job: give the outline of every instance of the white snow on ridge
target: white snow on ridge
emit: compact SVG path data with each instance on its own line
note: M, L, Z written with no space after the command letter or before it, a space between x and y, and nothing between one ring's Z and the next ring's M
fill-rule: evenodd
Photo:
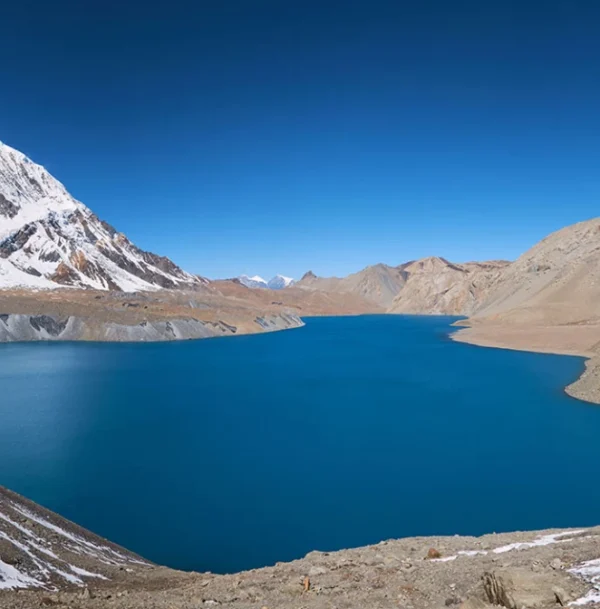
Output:
M44 587L44 583L20 571L13 566L5 563L0 559L0 589L14 589L21 588Z
M4 144L0 140L0 194L18 208L18 212L14 217L2 218L0 225L0 240L24 225L44 218L51 212L61 213L74 211L80 208L87 210L85 206L77 201L68 193L63 184L50 175L43 167L34 163L21 152Z
M86 540L82 537L71 533L62 528L35 514L29 510L13 503L13 509L29 519L37 523L55 533L75 543L79 548L82 553L87 554L95 558L103 557L106 564L120 565L122 561L144 565L150 564L146 562L130 558L107 546L101 546Z
M27 559L11 565L0 560L0 589L34 588L55 589L54 582L58 579L77 586L85 586L85 578L108 579L105 575L72 564L73 559L66 560L57 554L59 547L75 555L84 556L99 563L118 568L136 565L148 566L149 563L124 554L111 547L92 542L53 523L41 516L13 501L0 502L0 540L13 545ZM58 535L64 542L50 541L39 536L30 528L8 514L24 516L28 523L34 522L46 529L50 535Z
M281 275L277 275L267 281L258 275L251 277L245 275L241 275L237 278L244 286L251 288L267 288L277 290L286 288L295 283L294 279L292 278Z
M168 260L140 250L125 237L97 218L89 208L72 197L61 183L52 176L41 166L34 163L20 152L0 142L0 288L15 287L47 288L66 287L89 287L102 290L115 289L126 291L156 290L163 288L192 287L205 284L206 280L185 272Z
M267 288L267 282L261 277L257 275L250 277L246 275L242 275L237 278L241 283L247 287L252 288Z
M499 554L516 550L520 550L549 545L562 542L571 541L573 537L586 532L585 528L580 530L566 531L544 535L537 538L530 542L519 542L500 546L490 551L482 550L458 551L456 554L436 559L432 559L432 562L446 562L455 560L460 556L467 556L486 555L490 553ZM584 536L588 538L591 536Z
M270 289L283 289L295 283L294 279L292 278L281 275L277 275L271 279L267 284Z

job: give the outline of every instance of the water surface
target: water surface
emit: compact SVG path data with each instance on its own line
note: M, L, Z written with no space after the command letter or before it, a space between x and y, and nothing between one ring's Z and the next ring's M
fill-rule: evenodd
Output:
M450 317L366 316L362 317L308 319L305 328L271 334L167 344L0 344L0 483L155 561L178 568L226 572L293 559L315 549L328 550L371 543L393 537L435 534L480 534L491 531L599 524L600 486L596 483L600 456L600 408L566 397L562 388L577 377L584 365L581 358L480 348L448 341Z

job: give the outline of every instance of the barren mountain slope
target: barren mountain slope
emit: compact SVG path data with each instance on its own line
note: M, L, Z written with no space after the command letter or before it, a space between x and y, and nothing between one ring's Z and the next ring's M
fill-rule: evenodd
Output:
M474 262L459 264L451 263L441 257L430 257L407 264L403 271L406 275L406 281L388 310L392 313L431 314L467 315L473 312L503 271L510 264L505 261Z
M472 317L463 324L469 327L452 334L454 340L480 345L522 350L583 355L589 357L583 376L567 388L568 393L580 399L600 404L600 245L600 219L593 219L564 228L543 239L504 270Z
M97 217L84 205L72 197L63 186L41 166L34 163L20 152L0 142L0 288L15 287L54 288L61 286L90 287L95 289L133 291L166 288L202 288L207 282L203 279L185 272L168 259L139 249L123 235Z
M294 285L280 290L262 289L258 290L249 288L234 280L222 280L210 282L212 287L232 302L243 302L258 308L275 306L284 308L301 316L332 315L355 315L367 313L383 313L385 309L355 293L347 292L326 291L314 289L303 289Z
M212 289L201 291L165 290L131 293L77 289L58 289L39 292L20 289L0 290L0 342L46 340L139 341L164 341L258 333L302 326L296 310L281 304L250 301L224 297L219 291Z
M475 313L480 317L536 323L562 324L569 323L593 322L600 320L600 217L570 226L551 234L525 253L506 269Z
M405 265L394 267L383 264L376 264L343 278L332 277L328 278L318 277L310 271L304 275L300 281L295 284L297 287L335 293L349 293L357 295L385 308L390 306L394 298L401 289L407 279L404 270Z

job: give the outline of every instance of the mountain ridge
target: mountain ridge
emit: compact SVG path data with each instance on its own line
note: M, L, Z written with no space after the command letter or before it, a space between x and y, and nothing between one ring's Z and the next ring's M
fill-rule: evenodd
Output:
M294 279L280 274L278 274L267 281L259 275L257 275L250 277L247 275L241 275L236 278L241 284L253 289L268 289L277 290L284 289L293 285L296 283Z
M97 217L90 209L70 195L66 188L45 169L14 148L0 142L0 288L23 287L33 288L84 287L102 290L131 291L183 288L187 289L202 288L208 284L208 280L184 271L169 259L140 249L110 225Z
M431 314L469 314L476 309L481 299L493 283L502 269L509 265L508 261L496 260L480 262L454 263L440 256L432 256L409 261L393 267L383 263L371 265L357 272L344 277L319 277L312 271L306 272L296 286L307 289L357 294L374 303L385 308L390 313Z

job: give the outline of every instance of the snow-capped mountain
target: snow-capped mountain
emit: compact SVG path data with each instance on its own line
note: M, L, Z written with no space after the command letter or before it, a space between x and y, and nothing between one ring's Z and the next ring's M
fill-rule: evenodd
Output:
M96 216L83 204L72 197L61 183L22 153L0 142L0 288L17 287L55 288L60 286L87 287L106 290L139 291L167 288L192 288L206 285L207 280L185 272L168 259L139 249L122 234Z
M283 289L292 285L295 283L294 279L278 274L267 282L268 288L277 290L279 289Z
M252 288L267 288L268 286L267 282L261 277L257 275L250 277L246 275L242 275L237 278L241 283L247 287Z
M282 289L294 284L294 279L278 274L268 281L257 275L250 277L246 275L242 275L237 278L244 286L251 288L266 288L276 290Z

